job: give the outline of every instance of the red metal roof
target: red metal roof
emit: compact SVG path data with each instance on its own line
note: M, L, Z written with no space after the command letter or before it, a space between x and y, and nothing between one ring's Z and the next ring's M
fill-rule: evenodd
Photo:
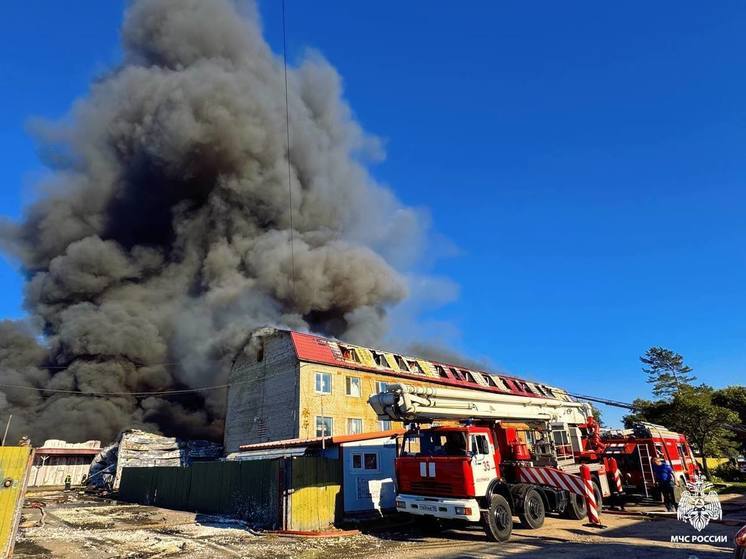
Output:
M240 451L265 450L272 449L296 447L302 446L321 445L323 440L327 444L338 445L350 442L355 442L375 439L380 438L387 438L405 434L405 429L392 429L390 430L347 435L340 435L328 437L318 437L302 439L290 439L243 445L239 447Z
M356 370L363 370L405 379L410 379L449 386L512 394L519 396L544 398L553 396L538 394L524 389L521 384L529 381L503 374L487 373L483 371L456 365L415 358L414 359L430 362L433 366L440 366L447 378L431 376L419 373L414 373L382 367L373 367L363 363L353 362L344 359L338 344L349 345L316 335L289 330L298 359L302 361L324 364ZM456 378L453 372L454 368L458 371L473 371L483 375L498 376L509 389L503 390L497 387L483 385L473 382ZM381 353L399 354L392 352L368 348L362 348ZM534 384L546 388L546 385L530 381ZM361 348L349 343L350 348ZM412 360L413 356L402 356Z

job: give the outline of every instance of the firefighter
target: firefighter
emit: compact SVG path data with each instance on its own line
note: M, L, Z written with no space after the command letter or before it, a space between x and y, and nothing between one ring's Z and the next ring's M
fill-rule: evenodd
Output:
M64 479L65 492L71 490L71 476L68 474Z
M667 511L672 512L677 510L677 505L674 493L674 489L676 486L676 480L672 469L670 465L660 457L655 457L653 467L656 484L662 495L665 507Z

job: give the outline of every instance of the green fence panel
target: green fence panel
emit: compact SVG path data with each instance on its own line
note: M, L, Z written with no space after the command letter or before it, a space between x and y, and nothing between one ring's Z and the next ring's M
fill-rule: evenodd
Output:
M154 475L153 468L124 468L120 482L119 495L121 500L149 505L152 504L153 496L153 486L152 479Z
M232 496L232 509L236 515L253 524L264 524L279 527L278 520L280 513L281 501L279 478L280 460L262 460L260 461L243 461L238 463L240 470L238 478L239 482L234 488L234 492Z
M198 462L189 467L161 467L127 468L123 470L119 494L120 500L173 509L192 511L205 514L221 514L235 516L246 520L252 524L270 527L277 527L280 508L279 459L235 462Z

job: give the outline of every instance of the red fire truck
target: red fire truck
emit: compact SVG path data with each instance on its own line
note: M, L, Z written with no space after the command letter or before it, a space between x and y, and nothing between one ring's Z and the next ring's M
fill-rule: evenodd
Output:
M481 522L489 538L503 542L511 536L514 514L529 528L539 528L543 523L546 512L556 512L575 519L585 518L586 512L582 481L578 474L582 455L592 452L582 440L581 425L596 433L589 405L573 400L562 393L562 398L538 398L471 390L411 386L406 384L392 384L385 391L372 396L369 402L381 419L391 419L411 424L411 428L404 437L396 463L397 493L396 510L429 519ZM584 460L591 470L597 503L611 494L604 463Z
M634 424L633 429L617 430L606 430L600 434L603 447L597 455L602 459L615 458L621 471L625 494L629 496L657 497L652 462L658 456L669 463L673 470L680 489L684 488L687 481L693 481L693 477L699 469L685 435L668 430L662 426L644 422Z

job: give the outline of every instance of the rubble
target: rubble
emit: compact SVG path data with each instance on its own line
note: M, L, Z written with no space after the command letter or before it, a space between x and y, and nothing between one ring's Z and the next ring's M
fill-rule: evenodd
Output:
M159 435L135 429L130 429L122 432L115 443L104 448L94 459L89 472L88 483L92 487L118 489L123 467L188 466L195 461L219 459L224 454L222 445L202 440L189 440Z

